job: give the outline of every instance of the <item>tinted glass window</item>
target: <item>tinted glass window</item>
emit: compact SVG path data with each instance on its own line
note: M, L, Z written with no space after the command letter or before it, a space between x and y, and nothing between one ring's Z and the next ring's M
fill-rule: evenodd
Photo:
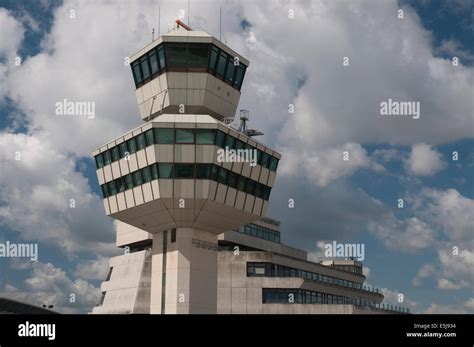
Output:
M152 50L154 51L149 52L149 57L151 72L151 74L153 74L157 73L159 69L157 55L156 56L156 51Z
M232 57L229 57L229 63L227 67L226 76L226 80L232 83L234 79L234 71L235 67L234 65L234 61Z
M228 147L230 149L232 149L234 146L235 140L236 139L228 134L226 135L225 146Z
M190 43L189 45L188 58L188 67L201 68L206 68L207 66L208 60L209 44L201 44L195 43L197 44Z
M240 141L241 140L236 140L235 147L237 149L244 149L245 147L245 146L244 142Z
M173 168L172 164L162 163L158 164L159 178L166 179L173 178Z
M212 165L211 172L211 180L217 180L218 167L216 165Z
M111 148L112 161L116 161L120 159L119 154L119 150L118 146Z
M141 171L137 171L133 173L134 187L141 185L143 183L142 174L141 176Z
M213 144L214 142L214 138L215 130L213 129L196 129L196 144Z
M149 146L153 145L154 143L153 129L149 129L145 134L146 140L146 145Z
M104 161L104 165L108 165L111 164L111 157L110 150L108 150L103 153Z
M256 185L254 181L249 180L247 184L246 192L249 194L255 195L253 194L255 194L255 187Z
M154 180L158 179L158 166L157 164L153 164L151 167L151 171L152 179Z
M130 153L130 154L135 153L137 149L136 144L135 138L132 138L127 141L127 143L128 149Z
M166 60L169 67L186 67L187 48L185 43L167 43L165 52L166 54Z
M240 89L242 85L243 80L245 73L245 65L244 67L241 63L237 68L236 66L236 72L234 84L238 89Z
M137 149L140 150L145 148L146 146L145 134L143 133L142 133L137 136Z
M228 56L226 53L222 52L221 51L218 62L216 71L218 75L222 76L220 77L224 76L225 70L226 65Z
M218 130L216 134L215 144L220 147L224 149L225 141L226 134L219 130Z
M238 180L238 185L237 189L240 191L241 191L245 192L246 188L247 178L246 178L242 176L240 176Z
M109 193L111 195L115 195L117 192L116 185L115 181L111 181L108 183Z
M104 165L103 158L102 154L98 154L95 158L96 162L96 166L98 169L103 167Z
M128 152L127 142L124 142L119 145L120 153L121 158L124 158Z
M118 192L122 192L125 191L125 183L123 179L124 178L118 178L116 181L117 188Z
M262 161L261 165L266 168L270 167L269 166L270 161L270 157L269 154L264 152L262 156Z
M175 167L175 178L194 178L194 165L192 164L176 164Z
M230 172L228 176L228 180L227 185L233 188L236 188L237 184L237 180L238 176L234 173Z
M127 190L133 188L133 178L132 174L129 174L125 176L125 185Z
M144 181L146 183L151 181L152 180L150 167L146 167L142 169L143 182Z
M256 185L255 195L260 198L263 198L264 194L264 186L262 184L258 183Z
M278 159L274 157L271 157L269 168L270 170L275 171L277 170L278 163Z
M219 169L217 181L220 183L225 184L227 183L228 171L222 167Z
M218 50L216 47L212 46L211 51L210 59L209 64L209 68L213 71L215 70L218 54Z
M141 82L142 80L140 70L140 66L138 61L137 61L132 64L132 70L135 83L136 84L142 83Z
M207 179L210 177L211 165L209 164L197 164L196 167L196 178L199 179Z
M194 129L176 129L176 143L181 144L194 143Z
M155 139L156 143L161 144L173 144L174 142L174 129L172 128L155 128Z
M146 80L150 75L150 73L148 65L147 57L145 56L140 59L140 64L142 72L143 80Z
M108 186L109 185L105 184L101 186L103 195L104 199L105 198L109 196L108 187Z
M164 53L163 46L159 46L161 47L158 47L158 55L160 70L165 68L165 57Z

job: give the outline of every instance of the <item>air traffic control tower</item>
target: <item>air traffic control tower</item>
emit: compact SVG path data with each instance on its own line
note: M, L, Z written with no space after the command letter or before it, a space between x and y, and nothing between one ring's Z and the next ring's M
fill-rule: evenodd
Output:
M274 183L280 154L253 139L249 132L236 130L226 122L235 116L249 61L215 38L203 31L194 31L178 21L176 29L158 38L130 57L131 67L142 124L93 151L96 162L98 180L101 186L106 214L117 221L117 246L124 248L124 254L111 259L114 281L106 280L102 285L103 296L100 305L94 309L93 313L217 313L217 291L218 235L265 217L271 189ZM218 149L234 150L238 153L257 153L256 166L239 155L232 160L218 160Z

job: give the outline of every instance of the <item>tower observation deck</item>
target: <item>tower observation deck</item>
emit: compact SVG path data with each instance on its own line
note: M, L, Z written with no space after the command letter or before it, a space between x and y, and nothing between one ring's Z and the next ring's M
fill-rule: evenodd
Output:
M99 147L92 153L96 161L98 181L101 187L106 214L120 223L120 228L140 230L141 238L125 242L118 232L117 245L132 247L140 242L153 240L149 255L151 266L151 292L143 294L150 297L150 313L215 313L217 292L217 250L218 235L262 218L266 212L281 154L222 122L235 116L245 76L249 67L249 61L206 32L181 29L177 28L153 41L130 58L135 91L142 124ZM104 300L110 305L119 304L128 294L111 292ZM233 151L238 154L227 160L220 160L219 151ZM253 154L257 155L254 161L246 160Z

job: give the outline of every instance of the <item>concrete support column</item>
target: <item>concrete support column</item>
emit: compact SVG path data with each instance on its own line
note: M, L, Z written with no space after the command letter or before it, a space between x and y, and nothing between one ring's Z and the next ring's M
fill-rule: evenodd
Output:
M151 303L150 314L215 314L217 310L217 235L211 233L189 228L179 228L175 231L170 230L153 234L153 245L151 287Z

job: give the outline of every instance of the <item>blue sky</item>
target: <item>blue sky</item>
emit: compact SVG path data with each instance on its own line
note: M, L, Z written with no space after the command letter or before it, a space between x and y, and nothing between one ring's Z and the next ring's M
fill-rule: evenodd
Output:
M307 249L314 258L320 255L319 241L329 241L365 243L365 265L369 270L368 283L385 290L387 302L408 306L415 312L474 312L474 264L472 216L474 212L474 129L473 108L474 52L472 2L459 0L429 1L344 2L323 2L319 5L305 1L273 2L225 2L224 40L251 61L239 107L251 110L251 125L266 132L261 140L283 153L268 215L281 218L283 243ZM37 303L54 301L63 312L87 312L97 299L100 283L107 270L107 258L114 254L114 229L101 204L94 165L89 154L94 148L140 123L130 71L122 65L123 57L141 48L149 39L151 27L156 27L156 2L105 4L50 1L32 2L0 1L0 23L7 34L0 34L0 164L7 174L0 177L0 240L39 242L41 263L36 265L0 260L0 293ZM95 121L53 119L50 106L62 98L96 100L100 114ZM379 115L379 103L388 99L420 101L422 119L385 119ZM191 25L218 36L218 22L213 17L218 1L205 1L198 5L191 1ZM186 8L184 1L161 1L161 29L164 33L180 8ZM71 212L57 202L77 198L79 207ZM10 155L18 150L25 154L25 162L13 162ZM78 303L67 303L68 292L78 293ZM403 293L407 301L398 304L394 299L397 293ZM294 9L297 22L288 19L288 9ZM289 103L295 104L295 115L287 115ZM349 162L341 161L343 150L351 154ZM397 9L404 9L405 19L396 19ZM452 56L460 57L460 66L452 67ZM15 56L22 57L22 66L14 67ZM351 58L347 69L341 63L343 56ZM406 201L403 209L396 208L399 197ZM77 19L68 18L70 8L76 10ZM295 199L295 209L288 209L289 198ZM459 256L452 255L452 246L459 246ZM459 152L459 161L452 161L452 152Z

